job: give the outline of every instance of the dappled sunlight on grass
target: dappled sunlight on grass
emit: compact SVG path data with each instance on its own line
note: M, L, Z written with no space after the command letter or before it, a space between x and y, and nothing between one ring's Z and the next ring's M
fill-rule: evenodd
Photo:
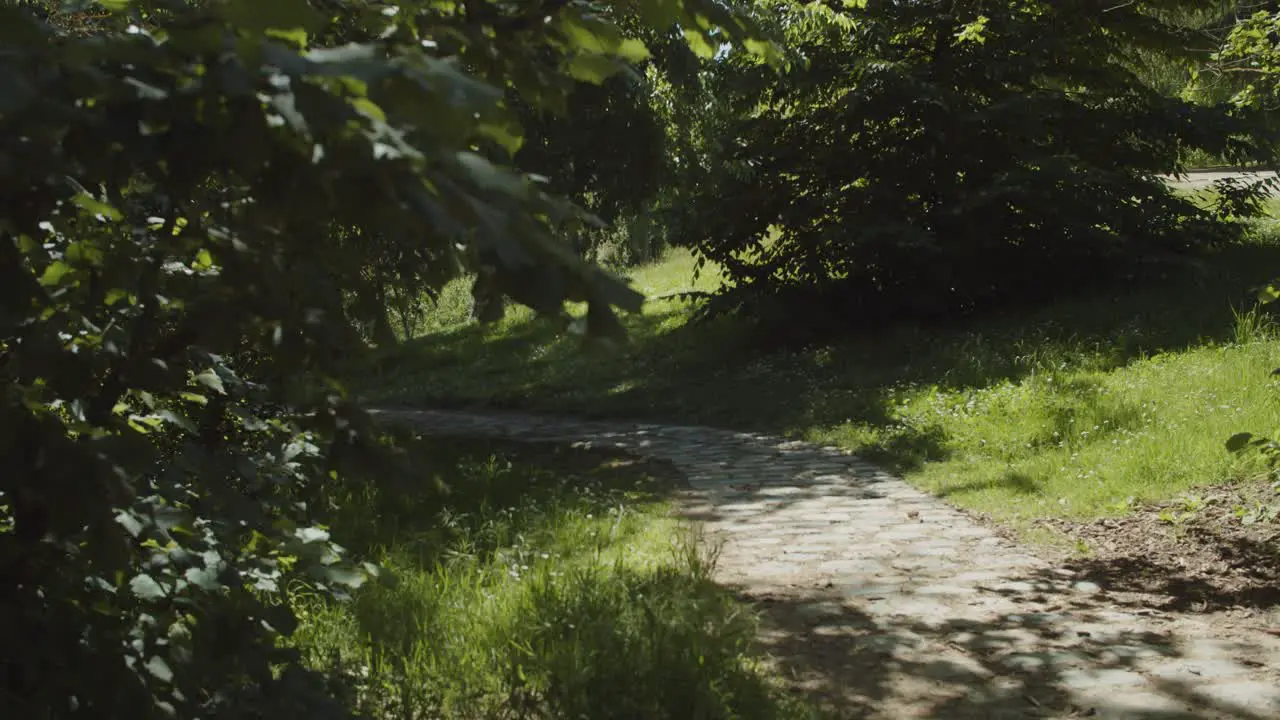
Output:
M670 516L665 495L681 481L673 469L594 451L559 451L478 441L435 442L447 480L417 488L352 488L333 499L335 530L354 540L354 551L386 565L395 581L365 587L347 604L325 603L294 593L301 626L294 639L314 666L339 668L354 678L358 706L375 716L469 718L503 716L518 709L522 716L616 718L755 718L767 720L813 716L781 695L749 651L756 632L755 618L710 579L711 565L689 529Z
M1280 364L1280 345L1272 339L1258 339L1249 344L1208 347L1144 359L1111 371L1069 370L1059 374L1038 375L968 391L904 387L895 392L890 424L876 428L848 424L811 432L812 439L846 445L856 444L905 470L914 481L961 504L1001 516L1098 515L1125 509L1129 500L1165 499L1198 483L1233 478L1258 467L1256 459L1241 460L1225 451L1223 441L1242 428L1274 428L1280 421L1280 407L1269 399L1277 388L1267 375L1270 368ZM923 464L900 457L893 444L903 438L932 435L946 439L939 444L946 456L925 458L945 461Z
M712 262L702 267L695 278L695 259L691 251L684 249L671 249L660 262L638 268L628 274L633 287L651 298L658 295L682 291L712 292L721 286L720 268Z
M1163 498L1194 485L1237 476L1254 467L1223 450L1225 437L1242 430L1268 432L1280 424L1270 372L1280 361L1271 317L1250 309L1254 288L1280 267L1280 246L1261 223L1258 240L1191 261L1154 265L1143 282L1025 312L1011 312L955 327L909 327L805 349L775 347L744 317L690 325L691 304L681 300L652 301L642 315L623 318L632 340L622 347L586 347L540 322L511 318L497 329L461 327L404 347L393 359L397 363L367 377L361 388L372 401L499 407L618 416L759 430L837 444L868 456L960 504L1006 517L1103 514L1133 498ZM650 295L689 288L690 257L679 255L634 273Z

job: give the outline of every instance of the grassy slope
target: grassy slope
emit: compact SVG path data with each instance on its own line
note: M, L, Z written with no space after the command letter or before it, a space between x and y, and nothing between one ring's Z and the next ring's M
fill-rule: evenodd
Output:
M357 390L376 403L515 406L540 410L648 418L763 430L842 445L882 461L917 483L959 504L1010 519L1054 515L1096 515L1121 511L1130 499L1165 499L1191 487L1248 473L1257 463L1232 457L1223 448L1223 439L1240 430L1270 432L1280 424L1280 407L1270 371L1280 364L1280 349L1266 319L1249 312L1251 288L1280 270L1280 242L1270 229L1248 246L1230 248L1195 266L1170 267L1163 281L1020 314L987 319L962 329L903 328L893 334L800 352L772 351L745 322L729 320L692 328L687 305L674 301L651 302L643 315L627 319L634 338L629 347L585 349L520 311L495 327L481 328L459 322L458 303L438 310L435 333L402 347L362 375ZM650 296L692 287L690 257L678 254L634 273L634 283Z
M670 516L665 498L673 475L659 466L623 462L607 453L548 449L481 441L435 442L428 455L448 473L439 484L361 489L331 496L333 531L358 554L383 564L395 573L395 584L362 588L350 604L325 604L298 592L293 599L302 621L294 640L314 666L336 668L355 679L351 702L376 717L752 718L763 720L812 717L771 684L750 651L755 620L709 578L709 566L686 530Z

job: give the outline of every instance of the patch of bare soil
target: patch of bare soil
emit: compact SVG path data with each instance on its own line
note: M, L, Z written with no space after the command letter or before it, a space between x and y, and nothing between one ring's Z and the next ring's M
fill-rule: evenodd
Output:
M1228 621L1228 625L1280 633L1280 596L1280 495L1266 483L1246 483L1215 486L1191 493L1176 501L1135 507L1127 516L1081 522L1057 519L1040 522L1076 542L1076 554L1060 559L1063 566L1107 589L1116 601L1165 613L1215 614Z

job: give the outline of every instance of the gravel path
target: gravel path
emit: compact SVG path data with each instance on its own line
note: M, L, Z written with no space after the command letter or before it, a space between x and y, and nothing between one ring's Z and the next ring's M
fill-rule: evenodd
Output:
M1233 178L1248 181L1253 181L1275 177L1276 173L1272 171L1203 170L1196 170L1179 177L1171 176L1161 176L1164 181L1175 187L1189 189L1201 189L1210 187L1215 182L1222 179Z
M764 648L793 687L828 705L838 716L860 718L1230 718L1256 720L1280 718L1280 638L1264 632L1229 633L1200 616L1161 613L1114 600L1105 588L1056 567L943 502L843 451L757 435L694 427L587 421L514 414L387 410L379 414L435 435L498 436L616 448L675 465L689 480L679 504L682 513L705 528L708 542L720 548L716 577L754 603L765 616Z

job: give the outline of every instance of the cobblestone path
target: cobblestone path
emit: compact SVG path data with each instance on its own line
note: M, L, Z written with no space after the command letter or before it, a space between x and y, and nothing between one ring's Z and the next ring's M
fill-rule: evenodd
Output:
M795 686L828 703L840 716L862 718L1233 718L1255 720L1280 718L1280 638L1259 631L1241 639L1221 631L1203 616L1166 614L1120 603L1104 588L1056 568L937 499L843 451L752 434L693 427L574 420L513 414L388 410L379 414L437 435L496 436L616 448L676 466L689 480L679 504L684 515L706 528L708 539L721 547L716 578L756 604L766 617L765 650Z

